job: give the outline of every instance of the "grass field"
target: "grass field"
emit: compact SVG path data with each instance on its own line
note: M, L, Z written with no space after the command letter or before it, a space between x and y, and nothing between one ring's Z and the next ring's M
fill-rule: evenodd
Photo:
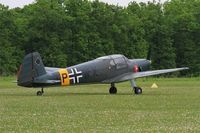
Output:
M29 132L33 133L44 132L44 133L51 132L83 132L87 133L92 132L120 132L124 133L133 132L182 132L200 132L200 78L169 78L165 79L161 78L158 79L154 78L141 79L137 80L137 84L143 88L143 95L134 95L129 82L117 84L118 91L118 95L109 95L108 92L109 85L92 85L65 87L49 88L45 89L45 95L40 97L36 96L37 89L30 89L17 87L15 83L10 83L15 79L11 77L4 78L0 77L0 132ZM155 82L160 87L157 89L151 89L150 86Z

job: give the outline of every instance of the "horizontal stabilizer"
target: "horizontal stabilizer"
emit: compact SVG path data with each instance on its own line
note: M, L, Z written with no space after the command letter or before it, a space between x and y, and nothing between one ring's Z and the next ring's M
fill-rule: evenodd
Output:
M59 80L45 80L41 81L37 80L39 81L34 81L34 83L45 84L52 84L61 83L61 81Z

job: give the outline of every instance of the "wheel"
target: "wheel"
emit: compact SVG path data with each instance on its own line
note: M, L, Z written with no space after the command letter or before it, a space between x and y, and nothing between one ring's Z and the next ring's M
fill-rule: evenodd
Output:
M42 91L37 91L37 96L42 96L43 92L42 94Z
M135 94L142 94L142 89L140 87L136 87L134 88Z
M112 87L109 89L109 93L112 94L116 94L117 92L117 88L116 87Z

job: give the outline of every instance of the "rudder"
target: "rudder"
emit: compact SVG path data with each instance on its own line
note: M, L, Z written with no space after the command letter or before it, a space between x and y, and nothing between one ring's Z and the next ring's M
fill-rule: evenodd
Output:
M46 69L45 71L44 65L41 58L40 54L37 52L33 52L35 53L31 53L25 56L22 64L20 67L20 71L19 69L18 75L17 82L19 86L32 87L33 85L34 78L38 77L42 75L46 74Z

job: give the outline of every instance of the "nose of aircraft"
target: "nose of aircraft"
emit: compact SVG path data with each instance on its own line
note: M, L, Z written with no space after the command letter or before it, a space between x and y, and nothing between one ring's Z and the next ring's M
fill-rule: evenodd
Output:
M146 60L146 70L149 70L150 68L150 66L152 62L151 60Z
M133 59L131 60L133 64L133 70L135 73L137 69L136 69L138 66L138 71L145 71L149 70L151 62L150 60L144 59Z
M151 60L147 60L150 65L152 62Z

